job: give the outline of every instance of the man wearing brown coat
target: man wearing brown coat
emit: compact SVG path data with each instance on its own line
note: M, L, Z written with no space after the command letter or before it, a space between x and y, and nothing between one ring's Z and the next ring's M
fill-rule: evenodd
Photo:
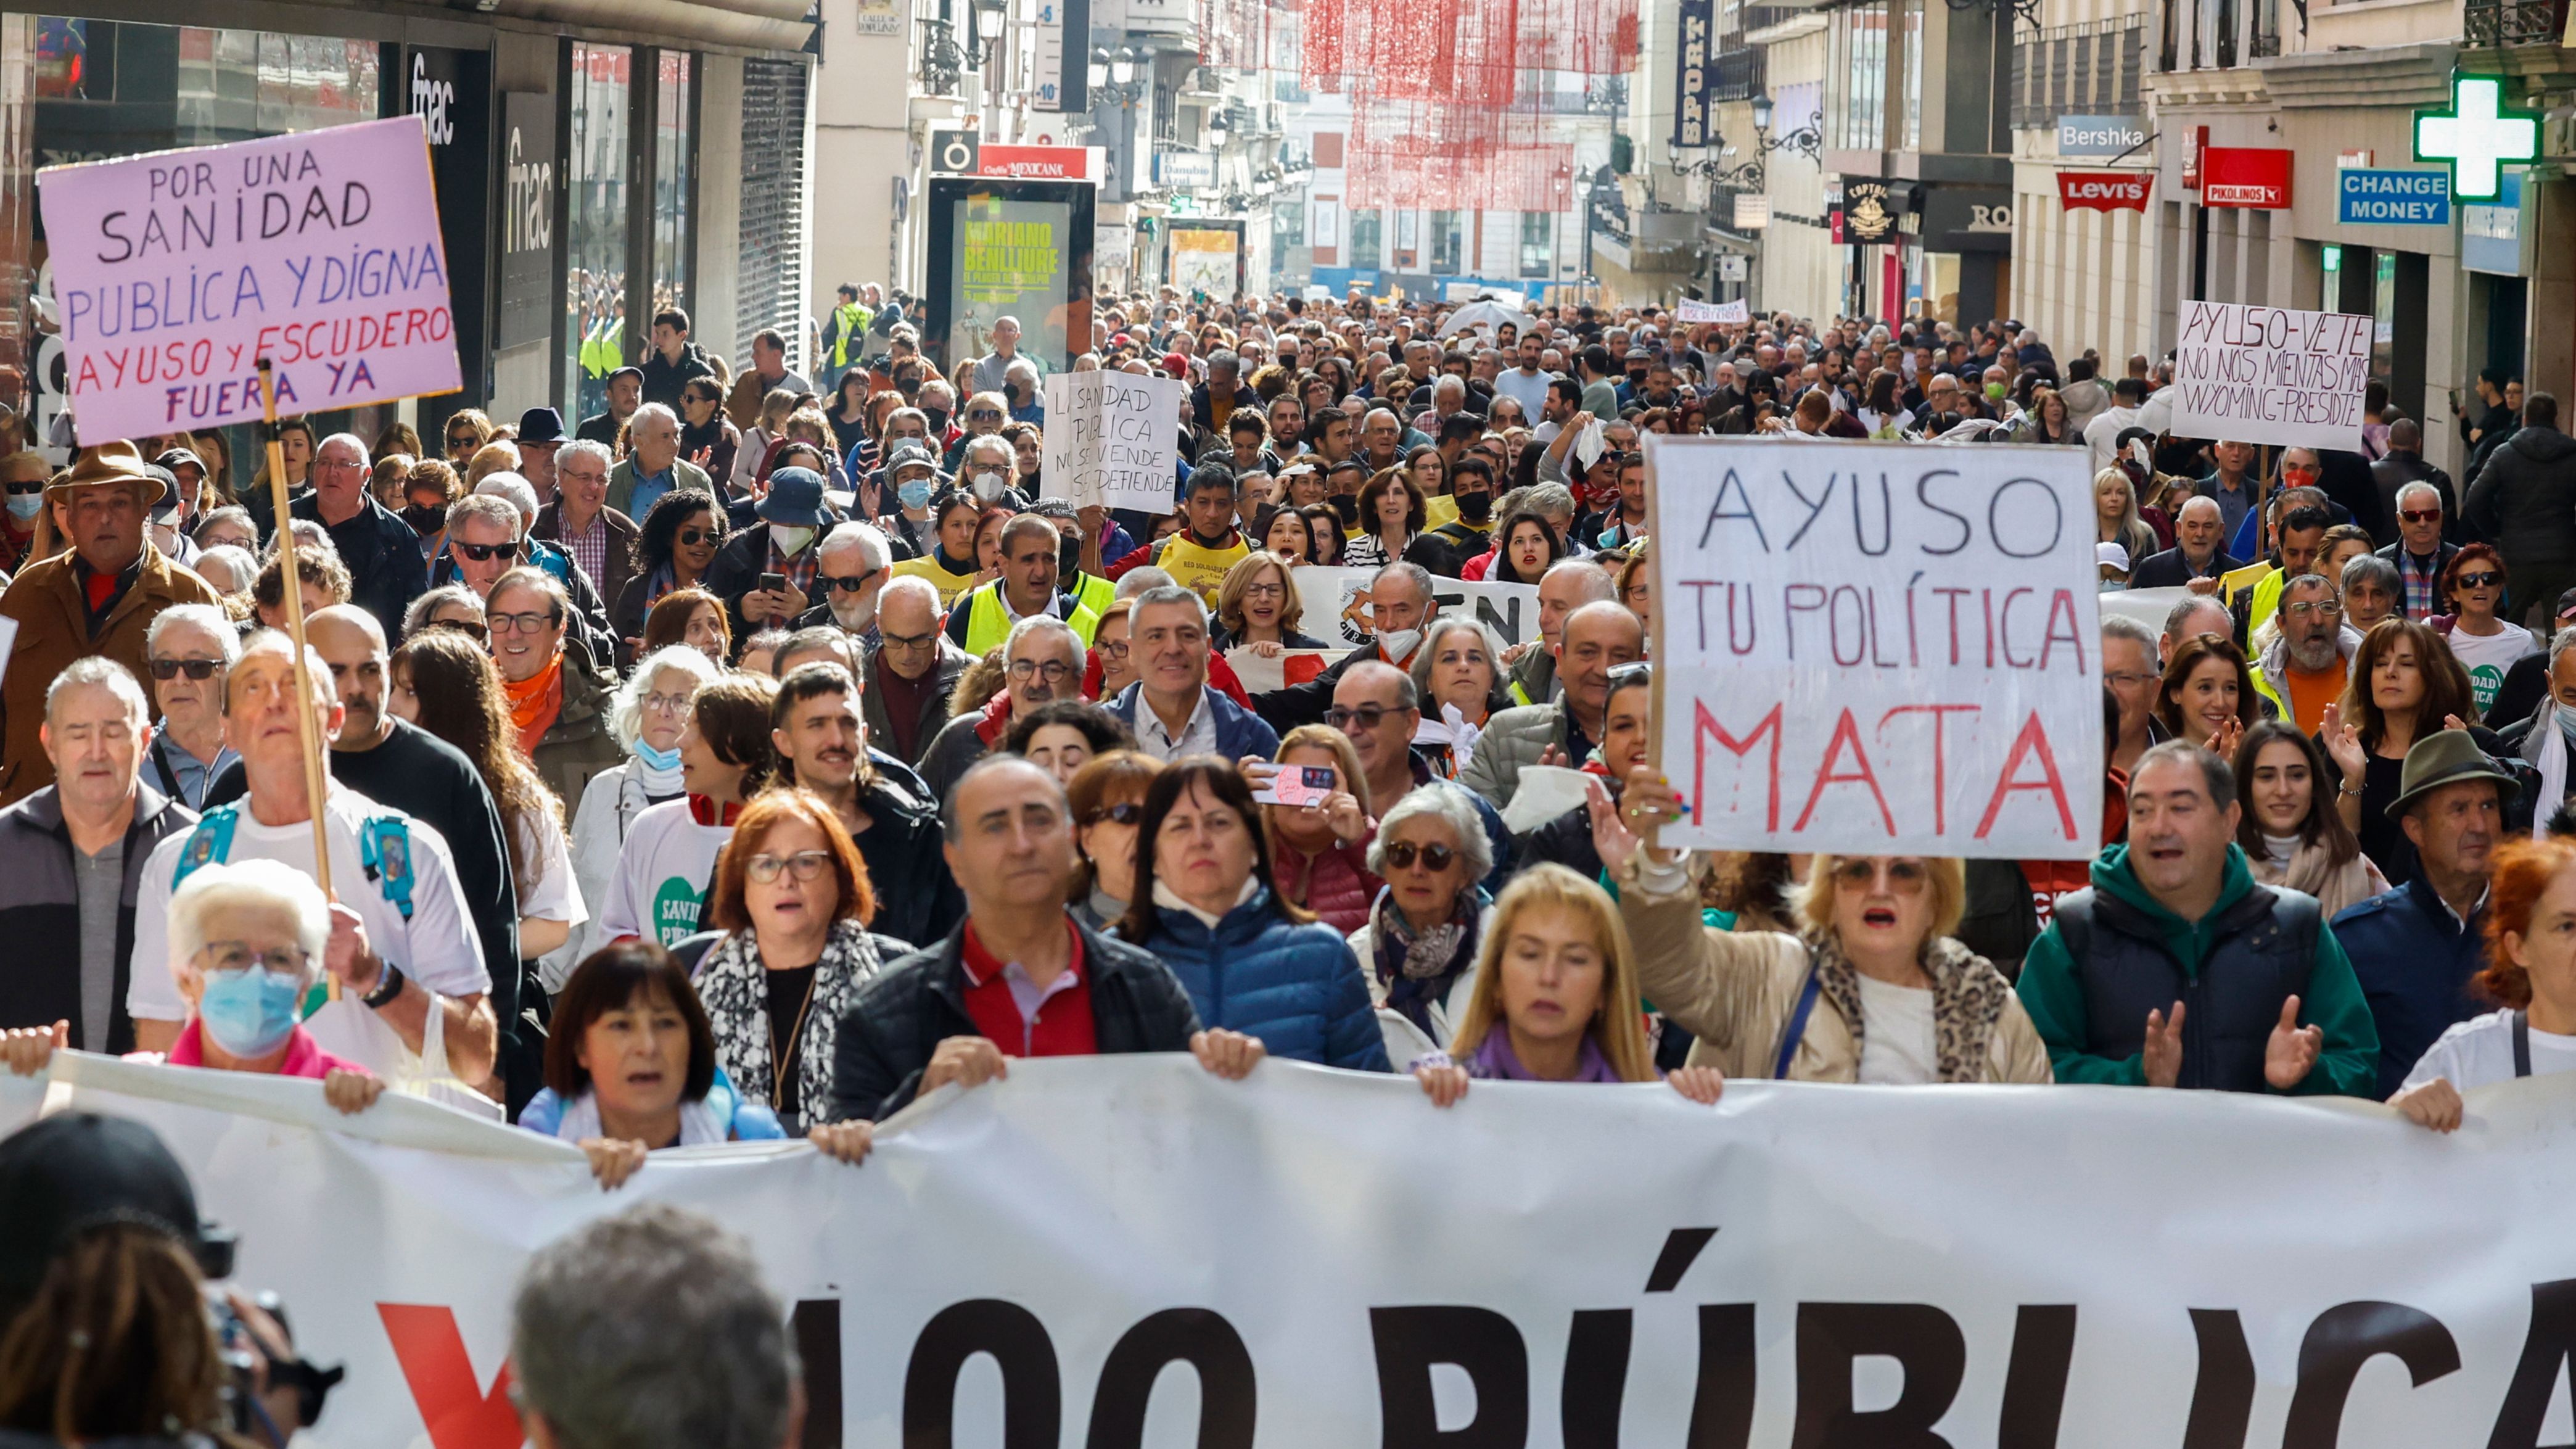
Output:
M180 603L218 604L217 592L193 573L174 564L149 541L145 527L149 510L166 490L149 472L132 442L116 441L87 451L74 467L56 476L45 491L47 506L61 506L70 526L71 550L28 565L0 596L0 617L16 622L17 632L0 685L0 805L13 803L54 782L54 771L40 741L46 690L60 671L82 656L103 655L123 665L138 679L148 678L146 632L161 610Z

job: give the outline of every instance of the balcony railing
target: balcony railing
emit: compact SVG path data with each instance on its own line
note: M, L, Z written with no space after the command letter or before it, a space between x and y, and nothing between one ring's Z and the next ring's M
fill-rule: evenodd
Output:
M2464 17L2464 44L2469 48L2525 46L2555 46L2558 42L2560 21L2558 0L2467 0Z
M1763 90L1765 51L1761 48L1750 47L1721 52L1715 63L1716 79L1711 94L1715 100L1746 100Z

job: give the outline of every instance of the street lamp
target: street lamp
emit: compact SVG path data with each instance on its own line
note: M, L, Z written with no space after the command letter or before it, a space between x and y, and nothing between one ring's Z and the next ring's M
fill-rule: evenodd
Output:
M1751 110L1753 125L1758 132L1769 132L1774 114L1773 102L1765 93L1757 93L1751 100Z
M1222 123L1210 125L1207 130L1207 135L1212 148L1219 149L1223 147L1228 133L1226 128Z
M1111 78L1117 85L1124 86L1134 81L1137 62L1135 52L1129 48L1121 48L1110 61Z
M1100 91L1109 83L1110 57L1104 48L1095 48L1091 55L1088 67L1088 82L1091 89Z

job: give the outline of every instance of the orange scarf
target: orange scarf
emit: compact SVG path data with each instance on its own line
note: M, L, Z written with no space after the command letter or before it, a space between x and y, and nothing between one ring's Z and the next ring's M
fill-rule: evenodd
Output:
M518 747L523 755L531 755L558 717L562 701L563 656L560 650L540 672L524 681L514 682L504 678L502 682L518 737Z

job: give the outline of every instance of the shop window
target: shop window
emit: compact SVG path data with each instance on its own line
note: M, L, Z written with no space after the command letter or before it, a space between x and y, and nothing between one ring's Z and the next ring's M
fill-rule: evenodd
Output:
M689 307L694 249L693 208L694 186L692 133L695 113L693 55L681 52L659 52L655 103L652 235L652 307L656 312L668 306ZM639 335L650 332L648 317L638 330Z
M1353 209L1349 214L1350 255L1349 265L1358 269L1373 269L1382 266L1382 238L1383 212L1378 209Z
M1543 212L1523 212L1520 219L1519 275L1524 278L1545 278L1553 275L1555 260L1554 235L1554 215Z
M1456 275L1461 272L1464 243L1464 226L1463 213L1452 211L1434 211L1431 218L1431 257L1429 269L1434 275Z
M624 47L594 45L570 41L566 167L567 221L565 238L567 386L577 419L606 410L606 376L640 352L641 340L649 335L649 318L630 320L624 316L627 291L632 50Z

